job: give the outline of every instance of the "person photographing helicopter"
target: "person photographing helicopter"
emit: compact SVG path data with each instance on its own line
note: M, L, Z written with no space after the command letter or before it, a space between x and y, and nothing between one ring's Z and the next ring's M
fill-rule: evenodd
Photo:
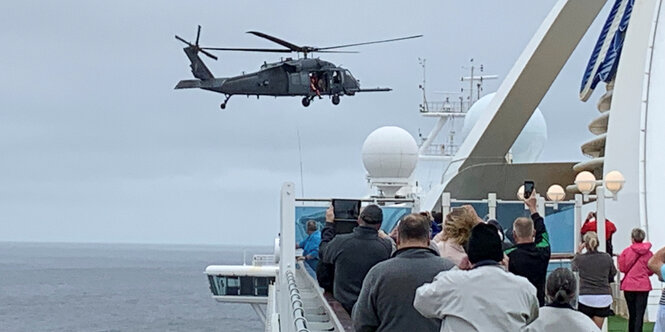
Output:
M513 236L516 245L512 248L506 250L505 252L509 259L508 270L516 275L525 277L536 288L538 301L540 306L545 305L545 285L548 265L551 253L549 238L543 217L538 213L537 206L537 194L532 184L532 189L524 192L524 202L528 208L530 213L530 217L521 217L514 220L513 227Z

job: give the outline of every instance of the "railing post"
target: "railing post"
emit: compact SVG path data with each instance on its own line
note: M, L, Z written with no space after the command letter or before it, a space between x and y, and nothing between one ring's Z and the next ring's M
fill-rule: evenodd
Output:
M450 213L451 201L450 193L449 192L443 192L441 196L442 208L442 212L444 219L446 215Z
M581 194L575 194L575 200L574 223L574 240L573 253L575 253L577 246L581 243L580 234L582 221L582 217L583 195Z
M537 202L537 210L540 215L544 218L545 216L545 198L537 194L537 198L536 196Z
M596 199L597 209L596 214L597 232L599 244L598 251L601 252L606 252L606 241L605 206L605 191L603 186L596 186Z
M488 196L488 208L489 218L492 219L496 219L496 212L497 202L496 193L489 193Z
M419 197L415 197L413 201L413 204L412 213L416 213L420 212L420 199Z
M280 214L281 218L280 223L280 251L281 255L280 260L280 274L284 274L288 270L294 271L295 265L295 196L294 185L291 181L283 184L281 191L281 199Z
M290 182L285 182L281 188L280 205L280 229L279 242L280 252L279 269L277 281L280 287L276 287L277 302L280 314L280 331L293 331L294 316L290 309L291 307L291 301L289 291L289 284L288 275L293 275L295 271L295 194L294 183Z

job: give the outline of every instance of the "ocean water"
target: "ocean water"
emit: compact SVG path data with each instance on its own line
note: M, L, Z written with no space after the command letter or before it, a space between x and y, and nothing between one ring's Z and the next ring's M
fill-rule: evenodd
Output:
M0 331L231 331L263 331L263 325L249 305L218 303L211 298L204 270L208 264L242 264L245 250L248 263L254 253L271 253L271 248L251 247L247 248L211 246L95 244L9 243L0 243Z

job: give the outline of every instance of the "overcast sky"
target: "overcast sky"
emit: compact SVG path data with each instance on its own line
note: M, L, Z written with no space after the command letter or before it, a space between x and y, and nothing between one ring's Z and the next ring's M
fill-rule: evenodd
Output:
M469 1L149 1L5 1L0 3L0 38L3 44L0 66L0 241L270 244L278 231L280 185L293 180L301 195L297 130L302 140L303 183L307 197L358 197L367 193L360 151L365 136L382 125L398 125L416 136L420 128L426 134L434 123L418 115L422 74L417 57L426 58L429 90L456 90L470 58L485 65L485 73L504 77L553 5L555 0ZM326 98L303 109L298 98L260 98L232 97L225 112L218 108L224 96L201 90L172 90L178 80L191 78L188 61L174 33L193 41L198 23L202 25L201 45L225 47L274 47L270 42L245 33L251 29L271 34L300 45L326 46L420 34L425 38L356 48L361 54L329 54L323 58L349 69L364 87L391 86L395 91L346 97L335 107ZM548 124L549 138L542 161L582 161L579 145L592 137L586 126L596 114L594 102L583 104L577 98L581 76L604 19L606 8L571 58L540 106ZM215 76L229 76L257 70L264 61L279 61L280 54L219 53L220 61L203 58ZM499 81L486 85L486 93L496 90Z

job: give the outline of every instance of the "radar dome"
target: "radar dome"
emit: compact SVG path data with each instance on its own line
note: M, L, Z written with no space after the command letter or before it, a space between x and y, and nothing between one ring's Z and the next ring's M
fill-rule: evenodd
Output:
M540 110L536 108L533 114L511 147L512 159L514 163L531 163L537 161L543 150L547 139L547 129L546 122ZM484 96L474 103L468 111L465 117L462 132L463 139L465 139L475 124L484 114L491 101L496 93L491 93Z
M401 128L393 126L386 126L374 130L366 139L362 147L362 158L364 166L371 178L408 178L415 169L418 158L418 147L414 138L405 130Z

